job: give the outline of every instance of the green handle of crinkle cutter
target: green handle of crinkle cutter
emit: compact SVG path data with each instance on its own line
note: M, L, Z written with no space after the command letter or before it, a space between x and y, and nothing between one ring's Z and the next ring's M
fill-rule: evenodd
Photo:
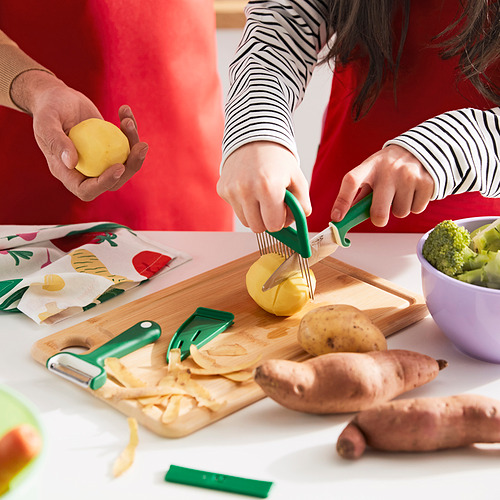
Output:
M340 241L339 243L344 247L349 247L351 243L349 239L346 236L347 232L355 226L370 218L370 210L372 202L373 193L371 193L351 207L341 222L330 222L330 226L335 226Z
M292 193L287 190L285 194L284 202L288 205L294 217L296 229L289 226L282 229L276 232L267 232L272 236L286 245L299 254L304 258L309 258L311 255L311 249L306 218L301 206Z

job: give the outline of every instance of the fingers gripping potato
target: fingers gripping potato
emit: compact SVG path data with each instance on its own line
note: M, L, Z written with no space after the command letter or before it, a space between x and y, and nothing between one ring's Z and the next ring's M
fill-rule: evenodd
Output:
M298 341L305 351L314 356L320 355L332 352L366 352L383 350L387 349L387 343L383 333L364 312L350 305L339 304L319 307L306 313L301 320L298 331Z

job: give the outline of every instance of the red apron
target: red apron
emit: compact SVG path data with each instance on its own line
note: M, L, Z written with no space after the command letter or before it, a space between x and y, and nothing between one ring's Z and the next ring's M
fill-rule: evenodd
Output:
M351 117L351 107L359 80L353 64L335 73L318 153L312 176L310 192L313 211L307 222L311 231L319 231L325 228L329 222L331 209L344 175L382 147L385 142L429 118L449 110L471 107L486 109L494 106L479 95L472 85L464 83L457 84L456 59L444 61L439 57L439 49L431 46L433 38L455 19L461 3L456 0L419 0L412 3L408 35L406 40L397 83L397 106L394 101L392 80L387 81L379 97L367 116L355 123ZM500 199L488 199L475 192L451 196L443 200L433 201L422 214L414 214L402 219L391 216L386 228L377 228L368 221L357 227L356 231L415 232L425 232L444 219L455 219L483 215L500 216Z
M60 224L106 220L126 225L137 230L233 230L233 213L229 205L222 201L216 193L216 184L219 174L223 120L221 89L216 63L215 18L212 0L155 1L119 0L56 1L22 0L1 0L0 5L0 28L28 54L51 70L67 84L88 96L97 106L106 120L118 124L118 107L129 103L137 119L141 141L149 143L149 151L141 171L118 191L105 193L92 202L82 202L71 194L51 174L33 136L31 116L4 107L0 111L2 181L0 185L0 224Z

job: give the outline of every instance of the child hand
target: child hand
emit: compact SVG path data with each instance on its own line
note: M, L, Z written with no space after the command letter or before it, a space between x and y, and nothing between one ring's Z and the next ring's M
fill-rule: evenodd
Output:
M376 226L382 227L387 224L390 213L399 218L403 218L412 213L419 213L425 210L432 196L434 189L434 182L431 176L416 157L404 148L396 145L390 145L371 156L344 176L339 193L331 210L331 219L335 222L342 220L350 206L373 190L373 199L370 214L371 221Z
M243 225L258 233L267 230L272 232L277 231L293 222L293 217L284 203L285 190L289 190L298 199L307 217L311 212L311 206L309 198L307 182L294 155L286 148L276 143L264 141L258 141L243 145L232 153L225 161L217 187L218 194L233 207L235 213Z

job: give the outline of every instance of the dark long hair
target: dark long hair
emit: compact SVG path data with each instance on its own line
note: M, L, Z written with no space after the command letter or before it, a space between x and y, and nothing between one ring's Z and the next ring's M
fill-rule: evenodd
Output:
M360 58L368 58L368 65L365 69L365 78L359 89L353 104L352 115L357 120L366 114L373 105L388 74L393 74L394 92L396 92L397 75L407 33L410 14L410 0L327 0L329 11L328 27L331 33L335 33L335 38L324 60L344 65ZM459 60L458 67L464 78L469 80L483 96L496 104L500 104L500 88L497 81L492 81L487 75L488 69L500 60L500 3L496 0L461 0L463 11L459 18L435 38L435 43L441 50L441 58L446 59L458 56ZM392 23L396 15L401 17L401 30L398 43L395 45Z

